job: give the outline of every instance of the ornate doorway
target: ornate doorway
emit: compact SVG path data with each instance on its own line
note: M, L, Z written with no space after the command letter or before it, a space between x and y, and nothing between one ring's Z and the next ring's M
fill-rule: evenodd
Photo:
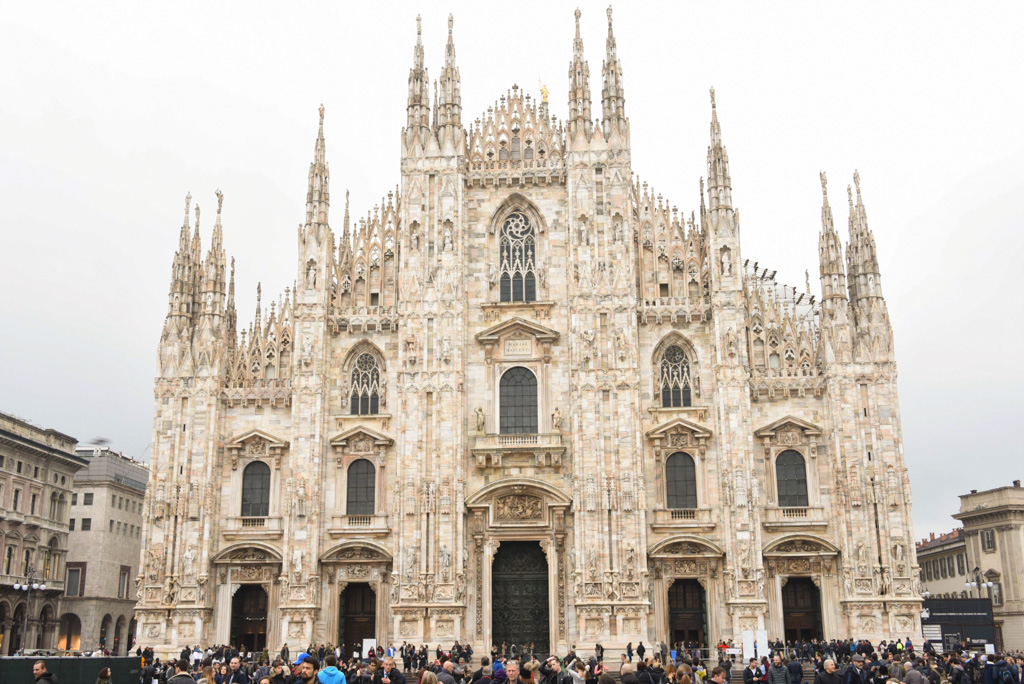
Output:
M705 590L697 579L683 579L675 581L669 589L668 602L671 643L687 643L695 642L702 647L707 644L707 615Z
M549 654L549 608L548 569L547 558L538 541L502 541L495 557L492 568L492 643L517 644L521 653L532 643L537 655Z
M357 652L364 657L362 644L365 639L374 639L376 635L376 595L368 583L351 583L341 592L338 643L345 645L346 653L351 655Z
M820 594L818 588L810 578L804 577L791 577L782 588L782 594L783 614L785 639L788 641L809 640L813 638L822 638L822 622Z
M268 594L260 585L247 584L240 587L235 594L232 600L232 615L230 639L230 644L234 646L244 646L246 650L250 650L254 652L262 651L267 645Z

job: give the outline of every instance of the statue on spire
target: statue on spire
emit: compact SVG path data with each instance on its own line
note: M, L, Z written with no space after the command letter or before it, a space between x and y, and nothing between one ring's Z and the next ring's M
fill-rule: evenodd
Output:
M324 105L321 103L318 110L319 114L319 120L320 126L322 126L324 121L324 117L325 111Z
M714 86L710 86L710 93L711 105L714 110L716 107L715 94L715 90Z
M216 192L217 199L218 201L217 214L220 215L222 211L223 198L223 194L218 188Z

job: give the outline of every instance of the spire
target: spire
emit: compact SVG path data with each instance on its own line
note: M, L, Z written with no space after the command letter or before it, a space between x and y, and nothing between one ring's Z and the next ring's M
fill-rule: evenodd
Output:
M828 201L826 173L822 171L820 175L823 196L822 213L822 228L819 238L819 262L822 297L826 311L831 312L837 305L837 300L846 300L846 277L843 261L843 254L841 241L834 227L832 211Z
M187 193L185 199L184 218L179 233L179 245L172 262L172 271L169 292L169 305L168 316L188 315L186 303L191 301L191 292L193 273L195 269L192 258L189 215L191 207L191 194Z
M339 243L338 268L345 268L350 260L351 248L350 220L349 205L349 191L346 190L345 206L342 235Z
M613 128L623 128L625 124L624 101L624 93L621 66L617 58L616 43L613 31L612 20L612 9L610 5L607 10L608 24L608 36L606 42L606 59L602 66L603 80L602 96L603 100L603 111L602 122L606 138L611 137Z
M856 191L856 204L854 204L853 193L848 185L848 193L850 209L849 228L849 242L847 252L847 262L850 281L849 287L851 303L863 298L882 298L879 267L873 233L869 226L861 192L859 172L855 171L853 178Z
M230 270L230 277L228 287L228 293L226 307L226 315L228 323L229 339L233 342L236 332L237 313L235 307L235 260L232 256Z
M255 326L258 331L261 327L261 282L258 282L257 287L257 299L255 313Z
M709 210L713 211L719 208L732 208L731 187L728 159L726 149L722 142L722 135L721 128L717 115L714 86L710 90L712 113L710 129L711 143L708 148L708 176Z
M576 29L573 47L573 59L570 65L569 76L570 84L568 129L573 138L581 127L589 139L592 127L591 114L591 96L589 82L589 67L584 58L583 44L580 32L580 11L578 7L575 11Z
M411 139L419 129L428 127L430 110L429 101L429 80L428 73L424 66L424 52L422 42L422 31L421 16L417 15L417 37L414 49L414 64L410 71L408 84L409 86L407 112L407 134Z
M329 169L327 164L323 123L325 111L323 104L318 108L319 116L319 124L318 135L315 143L314 158L310 165L307 194L307 208L306 225L319 224L327 225L328 221L329 199Z
M440 95L435 97L439 111L440 120L436 122L443 126L461 126L461 84L459 72L455 60L455 50L453 36L453 16L449 13L448 22L448 39L445 52L445 64L441 72L440 81Z
M222 249L223 238L221 218L223 202L223 194L218 188L215 193L217 198L217 210L211 243L211 250L215 253L219 253Z

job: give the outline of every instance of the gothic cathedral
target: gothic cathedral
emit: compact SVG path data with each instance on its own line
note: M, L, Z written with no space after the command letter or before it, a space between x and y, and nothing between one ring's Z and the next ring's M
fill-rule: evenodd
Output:
M223 248L220 192L210 249L202 255L197 205L193 234L188 199L173 267L168 312L160 339L152 465L137 603L140 642L173 651L185 644L230 643L256 649L344 642L350 654L369 638L381 644L469 642L479 654L504 641L560 653L600 641L613 652L630 642L742 640L745 632L777 638L903 638L921 633L909 481L904 462L892 337L874 243L856 173L849 189L849 234L845 249L834 226L823 173L819 295L776 282L775 273L743 257L725 145L712 91L706 186L689 217L634 179L622 76L610 15L602 73L600 121L592 117L591 87L577 10L565 122L550 114L546 88L538 99L514 86L472 124L464 120L451 26L433 101L419 35L408 80L408 120L401 134L401 186L364 217L350 219L347 196L339 239L331 227L323 107L308 182L305 219L297 231L296 284L268 306L258 296L254 322L237 330L233 266Z

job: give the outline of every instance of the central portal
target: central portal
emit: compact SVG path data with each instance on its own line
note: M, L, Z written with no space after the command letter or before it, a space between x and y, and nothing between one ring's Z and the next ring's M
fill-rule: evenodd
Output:
M492 642L496 644L516 644L520 653L528 652L531 643L539 659L549 653L549 640L548 563L540 543L535 541L502 541L494 559L492 573Z
M268 598L266 591L260 585L242 585L236 592L232 601L232 615L230 643L257 653L267 647L267 632Z
M795 641L816 638L822 638L822 623L820 594L818 588L810 577L790 577L782 590L782 598L785 639Z
M364 658L363 640L376 638L376 596L370 585L366 583L350 583L341 594L338 643L344 645L348 655L358 654Z

